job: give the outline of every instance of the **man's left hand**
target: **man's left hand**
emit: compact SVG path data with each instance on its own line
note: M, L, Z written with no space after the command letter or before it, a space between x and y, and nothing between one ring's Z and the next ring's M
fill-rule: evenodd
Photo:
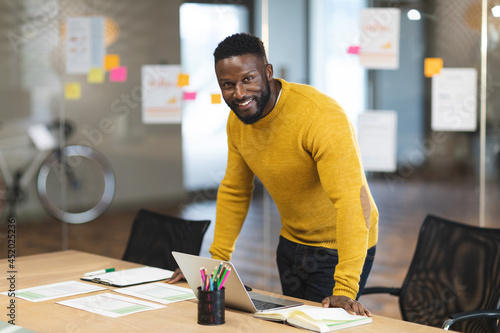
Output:
M362 304L357 301L345 296L332 296L334 295L324 298L322 302L322 307L326 308L331 307L340 307L345 309L349 313L354 315L358 315L371 317L372 316L371 312L366 309Z

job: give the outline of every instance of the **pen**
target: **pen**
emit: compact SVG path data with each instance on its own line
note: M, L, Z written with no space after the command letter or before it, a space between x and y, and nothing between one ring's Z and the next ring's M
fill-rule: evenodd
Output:
M87 277L95 275L102 274L115 271L115 268L107 268L109 269L104 269L91 272L85 273L84 276Z

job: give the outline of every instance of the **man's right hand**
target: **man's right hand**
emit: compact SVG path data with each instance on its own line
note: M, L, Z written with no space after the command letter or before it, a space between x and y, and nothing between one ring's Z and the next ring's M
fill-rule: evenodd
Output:
M180 269L181 268L177 268L174 272L172 276L166 280L166 282L172 284L180 281L181 280L185 280L185 279L184 275Z

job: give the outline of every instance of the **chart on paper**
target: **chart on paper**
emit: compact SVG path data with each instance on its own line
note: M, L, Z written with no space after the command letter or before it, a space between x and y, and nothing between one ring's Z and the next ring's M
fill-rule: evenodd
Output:
M158 302L163 304L167 304L175 302L187 300L196 298L195 294L193 293L191 289L170 285L163 283L153 283L151 284L141 285L119 289L113 291L149 300Z

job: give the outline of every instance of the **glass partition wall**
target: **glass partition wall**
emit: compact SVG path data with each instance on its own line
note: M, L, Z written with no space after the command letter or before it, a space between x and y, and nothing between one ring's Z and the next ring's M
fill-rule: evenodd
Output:
M495 128L498 103L498 85L495 80L497 55L499 18L495 16L495 1L377 1L326 1L311 1L311 59L321 59L311 65L311 83L340 101L355 123L359 113L369 110L394 110L397 114L397 169L393 172L369 172L371 179L385 184L386 189L394 193L409 183L416 187L428 185L425 195L419 200L411 202L415 213L434 213L485 226L498 226L495 216L496 187L498 168ZM348 50L357 46L370 36L363 31L359 21L361 7L368 8L394 8L400 11L399 28L399 63L396 69L376 69L362 64L362 55ZM426 76L426 60L440 60L444 75L458 75L454 86L448 87L434 77ZM470 125L446 128L435 123L437 112L449 107L449 118ZM468 81L460 74L470 72L475 83L471 95L461 100L457 95L464 93ZM441 105L439 98L449 97L451 105ZM353 92L359 94L359 98L351 97ZM357 106L351 99L363 102ZM381 16L380 22L389 19ZM431 199L434 191L438 197ZM449 185L449 192L443 189Z
M482 38L481 53L482 57L480 95L481 93L481 122L482 134L479 142L481 158L480 163L483 172L484 182L484 190L482 199L484 203L484 226L496 227L500 226L498 217L500 213L498 207L500 180L500 68L500 42L499 38L500 28L500 3L493 1L483 1L481 9L481 24ZM476 14L478 10L478 5L474 4ZM478 20L476 17L475 28L477 29Z
M19 225L56 220L48 213L37 186L42 163L51 151L70 145L84 146L92 149L109 164L114 180L110 206L104 213L135 212L143 206L183 201L186 196L182 178L182 135L180 122L145 123L142 118L142 95L141 72L143 65L180 64L180 43L179 8L183 1L150 1L26 0L18 1L0 0L0 55L0 165L3 176L0 182L0 209L7 208L9 201L16 201L16 220ZM101 195L94 190L103 190L105 178L92 178L95 172L103 173L99 165L94 172L90 165L82 165L80 157L72 156L51 176L47 188L48 193L60 192L58 197L50 197L64 210L90 202L94 205ZM77 164L83 171L80 181L71 183L74 187L91 189L82 196L74 198L65 184L57 185L59 176L68 175L67 169ZM68 223L61 223L64 232L47 235L53 244L60 244L60 249L69 248L66 239ZM40 148L35 141L50 137L57 143L54 147ZM23 174L17 194L11 190L18 172ZM50 130L51 134L37 132L33 133L34 128ZM99 223L101 216L90 217L93 223ZM72 133L61 130L71 124ZM78 155L87 152L80 148ZM4 213L2 223L6 222Z

